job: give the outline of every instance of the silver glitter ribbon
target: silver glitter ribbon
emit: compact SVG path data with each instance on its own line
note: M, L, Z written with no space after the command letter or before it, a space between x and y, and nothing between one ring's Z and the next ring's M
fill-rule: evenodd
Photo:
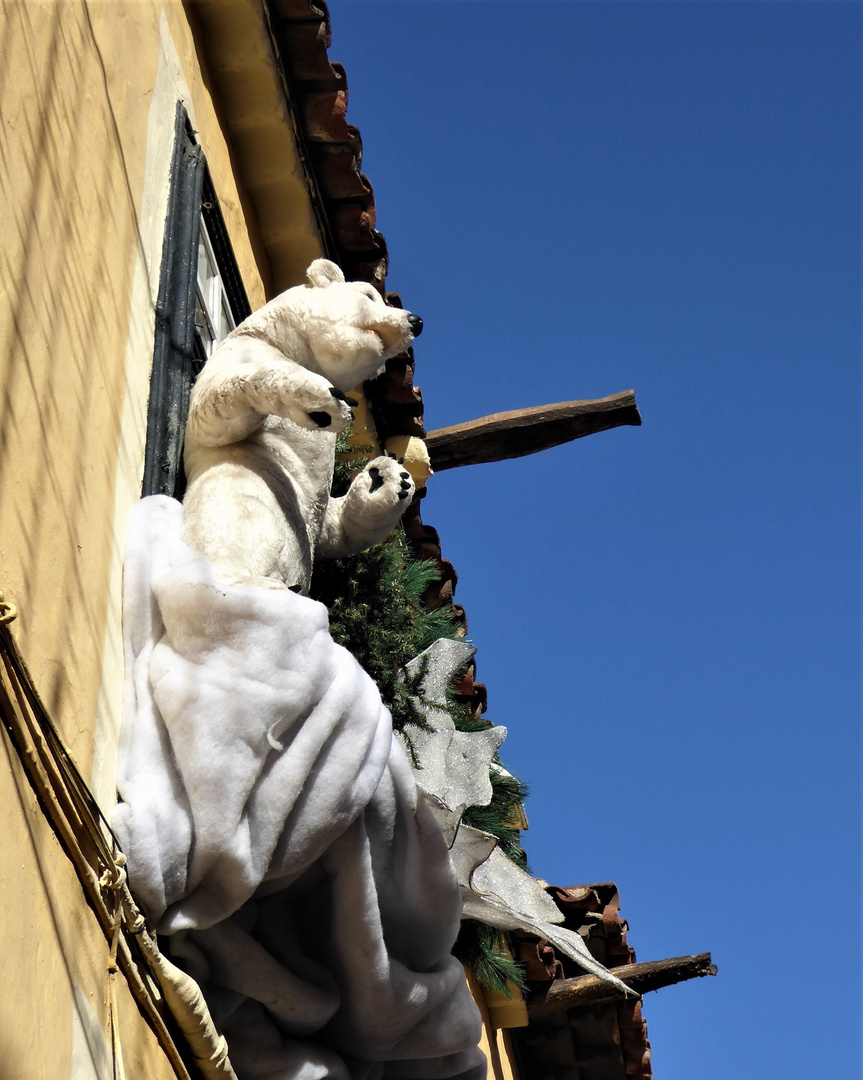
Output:
M446 707L448 691L457 675L464 670L477 650L470 644L441 638L406 666L409 677L422 673L415 702L430 730L407 724L404 730L416 761L415 776L418 785L436 817L447 840L463 898L463 918L470 918L505 931L522 930L544 939L583 968L615 986L628 996L638 996L592 956L580 936L560 925L565 917L540 883L503 855L493 835L460 823L466 807L488 805L492 799L491 769L497 767L492 759L507 734L505 727L493 727L470 733L457 732Z

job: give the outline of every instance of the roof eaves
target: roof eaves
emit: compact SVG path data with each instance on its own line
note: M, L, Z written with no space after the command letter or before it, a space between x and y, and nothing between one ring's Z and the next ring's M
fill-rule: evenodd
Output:
M228 140L236 171L254 213L268 265L270 296L304 280L305 269L313 259L335 252L321 193L317 188L314 169L307 157L296 107L289 88L264 0L188 0L196 42Z
M320 0L266 0L270 23L290 98L296 110L299 141L303 155L309 161L314 183L320 193L331 257L338 261L349 279L369 281L383 292L387 266L387 251L385 239L375 228L376 216L373 189L367 177L361 173L362 141L358 130L347 122L348 87L345 72L341 65L330 61L327 52L331 39L328 9Z
M588 1080L652 1080L651 1051L640 1000L627 999L569 1009L542 1019L532 1019L527 1027L515 1029L510 1033L523 1076L558 1075ZM636 963L635 951L627 942L628 923L619 916L620 903L617 887L613 882L565 887L550 886L547 890L564 916L563 926L581 936L593 956L613 970ZM520 959L525 965L529 990L535 990L553 981L584 974L576 964L536 937L518 933Z

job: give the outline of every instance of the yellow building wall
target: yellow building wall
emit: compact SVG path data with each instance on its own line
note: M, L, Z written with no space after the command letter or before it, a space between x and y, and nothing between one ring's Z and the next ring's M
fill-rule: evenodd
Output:
M486 1058L488 1066L488 1080L519 1080L508 1028L523 1027L528 1025L527 1007L519 995L511 998L483 989L473 972L467 969L466 974L469 989L479 1009L482 1022L482 1030L479 1045Z
M85 776L93 759L96 713L108 707L102 676L109 601L117 603L111 572L122 543L114 513L121 445L127 457L120 486L136 498L140 485L147 394L176 99L184 99L205 151L253 307L265 297L225 143L182 4L60 1L4 5L0 28L4 61L0 74L3 125L0 290L0 587L20 608L16 632L41 692ZM116 686L106 693L117 704Z
M203 147L252 307L264 303L268 274L256 225L234 178L234 168L213 92L183 3L145 0L21 0L0 5L0 236L0 590L19 609L12 631L66 745L107 812L114 801L114 769L122 699L121 572L127 514L140 495L154 326L177 99L183 101ZM73 871L21 773L15 753L4 734L0 751L0 949L5 988L0 998L0 1078L107 1080L112 1076L108 1038L107 945ZM127 1076L157 1080L174 1075L120 977L118 981L121 1035Z
M92 911L84 901L73 867L51 830L7 739L0 746L0 804L2 808L3 842L0 846L0 921L2 941L3 992L0 996L0 1076L8 1080L114 1080L107 1007L109 948ZM176 1076L151 1030L142 1018L122 975L115 975L118 1022L126 1079L171 1080Z

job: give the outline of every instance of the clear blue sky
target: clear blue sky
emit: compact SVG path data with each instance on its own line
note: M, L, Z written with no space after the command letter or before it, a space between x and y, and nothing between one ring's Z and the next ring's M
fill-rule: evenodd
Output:
M359 126L391 258L389 283L427 323L416 352L429 429L500 410L635 389L645 426L608 432L530 458L444 473L433 479L422 509L460 575L457 597L466 609L493 720L510 728L503 759L532 786L526 844L534 872L560 885L615 879L640 960L712 950L720 976L660 991L645 1001L657 1080L835 1080L859 1076L859 1009L860 76L861 8L852 3L450 3L331 0L334 59L346 64L350 91L348 119Z

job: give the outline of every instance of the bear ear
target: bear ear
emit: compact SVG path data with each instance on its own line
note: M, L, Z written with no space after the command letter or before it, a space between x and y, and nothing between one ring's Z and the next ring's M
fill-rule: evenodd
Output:
M317 259L311 263L307 271L307 277L312 286L322 288L334 283L345 283L345 277L343 271L334 263L325 259Z

